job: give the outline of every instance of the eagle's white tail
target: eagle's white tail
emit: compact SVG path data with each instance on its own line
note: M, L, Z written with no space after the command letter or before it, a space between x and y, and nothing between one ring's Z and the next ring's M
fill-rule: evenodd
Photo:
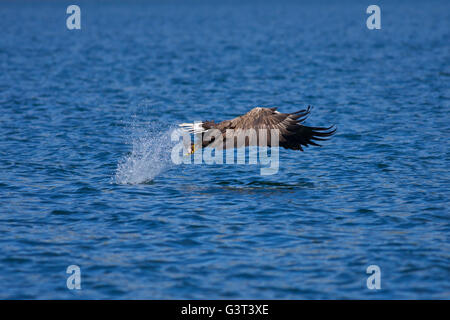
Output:
M197 122L193 123L183 123L179 125L182 129L182 130L186 131L190 133L195 133L193 134L201 133L206 131L202 126L203 123L201 122Z

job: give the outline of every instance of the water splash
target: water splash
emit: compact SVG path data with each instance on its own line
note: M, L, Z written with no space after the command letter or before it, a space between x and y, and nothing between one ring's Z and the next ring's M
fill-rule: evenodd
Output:
M171 136L172 128L156 123L137 124L135 121L131 126L131 137L129 142L132 147L132 151L119 161L116 171L115 180L116 184L138 184L152 181L157 175L166 170L172 165L171 158L171 145L172 147Z

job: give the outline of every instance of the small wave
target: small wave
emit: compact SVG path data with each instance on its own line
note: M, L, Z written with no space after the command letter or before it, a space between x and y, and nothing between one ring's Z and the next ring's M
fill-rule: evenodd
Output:
M145 125L133 123L131 127L131 139L130 143L132 147L132 151L119 161L116 171L115 180L116 184L136 184L147 183L153 180L159 174L170 167L171 163L171 133L173 128L156 123L148 123Z

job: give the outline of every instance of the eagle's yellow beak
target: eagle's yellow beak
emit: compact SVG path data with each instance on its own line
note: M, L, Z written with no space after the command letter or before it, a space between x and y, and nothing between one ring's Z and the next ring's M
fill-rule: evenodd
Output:
M195 144L193 144L191 145L191 149L186 155L186 156L191 155L195 152Z

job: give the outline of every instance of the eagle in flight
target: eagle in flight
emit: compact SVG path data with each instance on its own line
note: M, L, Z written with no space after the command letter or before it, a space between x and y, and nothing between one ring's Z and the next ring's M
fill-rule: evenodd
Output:
M208 136L208 132L215 129L215 131L222 135L223 148L227 148L226 139L230 139L229 133L232 132L230 137L239 139L239 135L243 135L250 130L259 131L263 130L267 131L265 145L269 147L274 146L282 147L287 149L303 151L303 148L310 145L317 146L321 146L315 141L324 141L336 132L336 126L324 127L313 127L302 125L310 113L312 107L308 106L307 110L302 110L291 113L279 113L276 108L266 108L258 107L254 108L245 114L231 120L227 120L217 123L213 121L209 121L190 123L184 123L179 125L182 129L190 133L201 134L202 148L209 147L213 147L215 138ZM232 144L233 147L251 146L259 143L258 137L252 144L253 140L246 137L240 141L242 141L241 145ZM278 144L272 143L270 130L278 129ZM191 155L195 150L195 144L191 143Z

